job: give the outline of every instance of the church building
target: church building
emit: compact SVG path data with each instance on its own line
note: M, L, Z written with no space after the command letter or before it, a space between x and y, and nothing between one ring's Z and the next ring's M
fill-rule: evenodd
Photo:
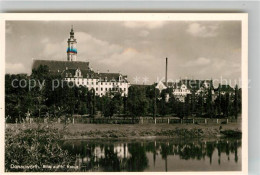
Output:
M127 96L128 92L128 88L130 84L127 79L127 76L120 73L104 73L96 72L89 66L89 62L81 61L77 61L77 55L78 51L76 46L77 42L76 38L74 36L74 31L72 26L70 33L70 36L67 41L68 45L67 52L67 60L59 61L61 60L34 60L33 62L32 69L37 69L40 65L44 65L48 66L50 74L54 74L61 75L65 80L69 82L73 82L77 86L84 86L91 90L91 89L95 90L96 95L101 96L108 94L110 95L119 92L123 96Z

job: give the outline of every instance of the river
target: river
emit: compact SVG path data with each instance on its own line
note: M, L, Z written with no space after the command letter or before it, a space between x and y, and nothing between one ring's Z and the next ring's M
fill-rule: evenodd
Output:
M130 172L143 171L154 172L177 171L241 171L241 139L229 139L207 140L193 140L171 139L151 139L147 140L71 140L63 142L63 148L68 150L70 154L75 155L76 157L75 165L79 166L81 171L126 171Z

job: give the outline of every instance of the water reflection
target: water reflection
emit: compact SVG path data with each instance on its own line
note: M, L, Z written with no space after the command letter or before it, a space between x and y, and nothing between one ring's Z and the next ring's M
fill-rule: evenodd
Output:
M203 141L165 140L117 141L89 140L81 141L68 141L63 144L63 147L76 156L75 164L80 166L82 171L230 171L237 171L241 170L241 140L228 140Z

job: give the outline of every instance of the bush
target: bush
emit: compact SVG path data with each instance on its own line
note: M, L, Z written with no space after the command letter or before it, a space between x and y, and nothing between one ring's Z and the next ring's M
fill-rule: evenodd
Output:
M8 129L6 130L5 151L5 171L9 172L18 171L34 171L38 172L45 171L69 171L67 167L70 163L75 164L75 158L69 154L67 150L63 150L58 142L61 142L61 137L62 137L59 133L57 129L55 129L38 126L38 128L28 129L22 129L14 130ZM47 168L43 168L43 165L57 166L62 165L65 167L58 167L60 168L55 167L46 169ZM11 165L20 166L25 166L21 168L12 168ZM28 166L34 166L29 168Z
M221 134L225 135L225 137L232 138L241 138L242 136L242 132L240 131L228 130L224 130L226 131L220 131Z

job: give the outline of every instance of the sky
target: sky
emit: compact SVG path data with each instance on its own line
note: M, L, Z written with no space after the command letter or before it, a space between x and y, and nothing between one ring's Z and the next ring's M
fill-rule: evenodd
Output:
M33 59L56 60L66 60L67 41L72 24L74 29L78 52L77 61L88 61L93 70L103 72L119 72L128 76L129 83L138 84L151 84L160 80L164 80L165 74L165 58L168 57L168 81L174 81L181 78L196 79L226 79L232 81L239 81L241 78L241 21L137 21L32 21L6 21L6 73L31 73Z

